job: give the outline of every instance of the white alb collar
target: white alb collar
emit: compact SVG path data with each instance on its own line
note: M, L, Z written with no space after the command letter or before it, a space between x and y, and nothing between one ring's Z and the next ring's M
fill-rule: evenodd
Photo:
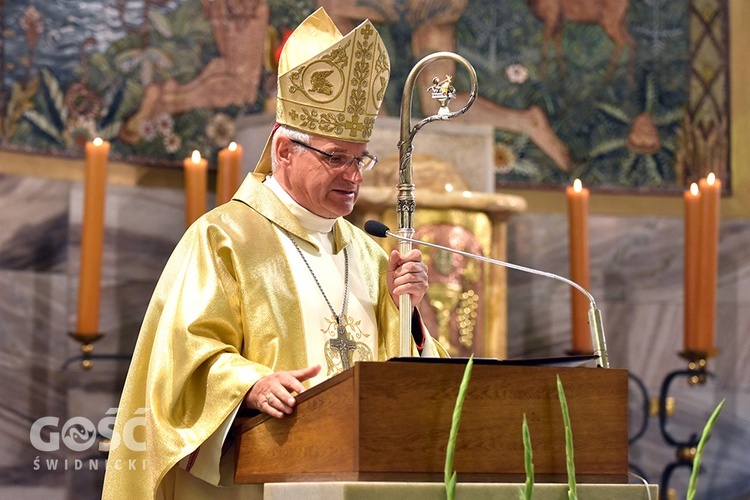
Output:
M336 219L330 219L318 216L300 205L293 199L273 176L268 176L264 183L280 200L292 213L306 230L322 233L330 233L335 223Z

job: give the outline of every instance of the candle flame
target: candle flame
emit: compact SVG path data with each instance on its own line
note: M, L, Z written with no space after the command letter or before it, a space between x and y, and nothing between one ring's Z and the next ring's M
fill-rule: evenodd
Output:
M710 173L709 173L707 177L707 181L708 185L712 185L715 183L716 177L714 173L712 172Z
M446 183L445 186L445 191L448 192L452 192L454 188L452 184L450 183Z
M693 182L690 186L690 192L692 196L698 196L699 192L699 188L697 183Z
M100 147L103 143L103 140L99 137L96 137L93 141L94 146Z
M232 152L237 150L237 143L233 141L229 144L228 149L229 151L233 151Z
M197 164L198 163L201 161L201 155L199 151L197 150L193 150L191 158L193 163Z
M573 190L577 193L580 193L582 190L582 182L579 180L581 179L575 179L573 186Z

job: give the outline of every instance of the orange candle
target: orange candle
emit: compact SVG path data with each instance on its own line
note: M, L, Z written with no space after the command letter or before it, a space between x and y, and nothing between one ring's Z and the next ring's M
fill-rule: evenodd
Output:
M689 190L684 192L684 206L685 212L684 217L685 229L684 272L684 351L697 351L697 317L699 309L698 298L698 281L701 238L700 234L702 209L701 204L701 194L697 183L692 183Z
M207 161L201 158L200 151L194 150L191 157L183 160L186 201L186 228L206 212L207 170Z
M721 181L711 172L705 179L700 179L698 184L701 194L701 203L700 250L698 280L698 308L695 350L702 352L711 352L714 348L714 336L716 308L718 262L718 242L720 215Z
M218 156L218 167L216 193L216 206L221 205L231 200L232 197L239 187L240 181L241 164L243 152L243 148L232 141L228 147L219 151Z
M573 185L566 188L569 230L570 268L571 280L588 290L590 285L589 268L588 203L589 193L588 189L583 188L580 180L576 179ZM578 290L571 288L572 338L572 353L589 353L593 352L592 341L588 324L588 312L590 305L588 298Z
M99 138L85 144L85 172L83 217L81 241L81 258L79 280L77 325L77 333L93 334L98 332L98 328L100 304L100 288L104 232L104 213L106 186L108 155L110 148L110 143Z

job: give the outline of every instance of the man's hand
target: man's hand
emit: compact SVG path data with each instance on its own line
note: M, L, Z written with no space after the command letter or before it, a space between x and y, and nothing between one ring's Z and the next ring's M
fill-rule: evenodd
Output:
M428 288L428 272L427 267L422 261L422 254L418 249L413 249L403 256L397 250L393 250L390 255L388 266L387 281L389 291L395 303L399 303L399 295L408 294L411 296L412 307L416 307L426 293Z
M281 418L286 414L291 414L296 401L291 392L300 394L306 390L301 383L319 374L321 368L320 364L303 369L277 372L262 378L254 384L244 398L244 406L264 412L275 418Z

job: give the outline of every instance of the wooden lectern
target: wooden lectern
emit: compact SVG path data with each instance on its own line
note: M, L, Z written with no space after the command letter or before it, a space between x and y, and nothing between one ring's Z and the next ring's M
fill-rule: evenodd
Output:
M237 450L236 484L301 481L444 481L445 456L454 406L467 360L415 358L411 361L357 362L354 367L301 394L294 414L278 420L261 414L236 426ZM561 378L568 404L574 445L576 478L579 483L627 483L628 457L627 414L627 370L578 367L517 366L481 359L475 361L458 432L454 466L460 482L521 482L525 481L522 421L525 413L531 437L536 482L567 482L565 432L556 384L556 374Z

